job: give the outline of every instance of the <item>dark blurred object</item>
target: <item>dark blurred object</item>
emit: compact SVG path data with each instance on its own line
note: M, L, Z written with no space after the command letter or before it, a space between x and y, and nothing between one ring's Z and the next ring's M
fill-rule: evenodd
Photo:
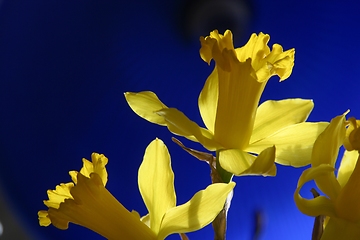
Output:
M184 5L183 11L181 11L181 18L180 22L183 23L183 27L185 35L190 40L194 39L198 40L199 36L206 36L215 29L218 29L221 34L227 29L231 29L233 35L238 39L242 39L247 32L253 16L253 8L250 2L251 1L243 0L188 0Z
M254 240L259 240L262 233L264 229L265 223L265 221L264 212L260 210L255 210L254 213L254 225L252 237L251 239Z
M21 218L20 220L16 206L12 206L11 202L8 197L3 190L2 182L0 180L0 239L3 240L11 239L32 240L36 238L31 234L24 221Z

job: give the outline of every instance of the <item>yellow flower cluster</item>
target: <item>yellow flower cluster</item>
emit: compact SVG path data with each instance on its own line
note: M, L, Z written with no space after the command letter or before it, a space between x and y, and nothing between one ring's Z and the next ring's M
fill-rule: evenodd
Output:
M335 117L331 122L329 126L320 134L313 147L311 163L311 167L303 172L299 180L294 196L295 202L302 213L312 216L326 216L324 224L325 229L320 240L333 240L342 239L353 240L360 239L360 169L359 152L360 148L358 139L360 122L351 117L347 122L344 115ZM320 196L313 199L306 199L301 197L300 191L304 184L310 180L315 180L316 186L327 196ZM341 160L340 167L335 177L335 165L339 149L342 144L346 149ZM350 124L348 128L345 127Z
M358 162L360 147L360 121L353 118L346 119L346 113L336 117L329 122L305 122L314 107L312 100L300 99L269 100L259 104L260 98L269 79L276 74L282 82L291 75L294 64L294 49L284 51L281 45L275 43L270 50L268 44L270 37L265 33L252 34L249 40L243 47L234 48L231 31L227 30L222 36L216 29L209 36L200 38L201 45L200 56L208 65L214 59L215 66L205 83L198 99L198 107L205 127L200 126L175 108L168 107L151 91L125 93L126 100L131 108L136 114L150 122L166 127L174 134L199 143L209 151L215 151L215 161L210 164L222 183L212 183L205 189L198 192L185 204L177 206L174 185L174 174L171 167L170 155L164 143L158 139L153 140L146 149L143 160L138 172L138 187L149 214L142 217L135 211L130 212L105 188L107 181L107 172L105 166L109 161L103 154L92 153L92 162L83 158L83 166L80 172L70 171L72 182L58 185L55 190L47 190L49 200L43 201L49 210L38 212L40 225L47 226L51 224L60 229L67 229L69 222L86 227L109 239L163 239L174 233L184 233L198 230L212 222L221 211L227 211L227 202L235 185L231 180L232 176L253 175L276 176L276 167L275 163L297 167L311 165L300 177L294 196L295 202L301 212L311 216L326 216L321 240L338 239L360 239L360 167ZM315 180L317 188L325 195L310 199L301 198L300 191L305 183ZM334 172L339 147L344 145L346 149L336 177ZM230 177L222 178L225 172ZM187 150L198 153L202 153L196 150Z

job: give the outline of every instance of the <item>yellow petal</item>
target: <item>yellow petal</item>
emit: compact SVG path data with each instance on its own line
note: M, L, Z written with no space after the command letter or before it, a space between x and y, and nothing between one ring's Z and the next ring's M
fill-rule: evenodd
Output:
M274 101L270 100L263 103L258 107L255 120L254 127L250 142L251 144L262 139L271 135L277 131L288 126L306 121L308 117L314 106L312 100L296 99L285 99L287 100Z
M127 92L125 95L129 105L136 114L145 119L153 123L164 126L167 126L169 130L173 133L177 135L183 136L193 141L205 140L201 143L207 148L214 149L214 143L207 142L201 135L203 135L207 138L212 138L212 134L207 129L201 128L195 123L190 120L181 112L173 108L169 109L159 100L155 94L151 92L146 92L134 93ZM186 121L183 124L182 121Z
M282 129L271 135L253 144L246 148L246 151L255 153L259 153L264 149L269 147L275 145L276 149L276 157L275 162L284 165L288 165L296 167L304 166L309 164L311 160L311 154L313 145L316 139L321 132L325 129L328 123L323 122L315 123L303 122L305 123L294 124Z
M311 163L313 167L319 166L321 164L328 164L331 166L335 167L335 162L338 156L339 147L342 145L345 135L345 130L346 124L345 119L345 115L341 115L332 119L329 125L319 136L314 145L312 154L312 158ZM315 178L315 182L320 190L332 199L336 198L340 190L340 186L338 182L335 177L335 173L328 173L323 176Z
M142 164L140 165L138 173L138 181L139 189L145 204L149 212L150 220L150 228L157 234L159 231L162 219L166 212L171 208L176 206L176 198L174 186L174 174L171 167L170 155L165 144L159 139L154 139L148 146L145 152Z
M304 171L300 177L297 186L297 188L294 194L294 199L297 206L299 210L303 213L307 215L317 217L315 216L324 215L332 217L336 216L336 214L333 201L323 196L321 196L311 199L306 199L301 197L300 192L301 189L304 184L320 176L330 173L334 171L333 167L327 164L323 164L316 167L312 167Z
M241 150L237 149L227 149L219 151L219 161L222 168L229 172L239 176L242 175L251 175L276 176L276 167L274 163L275 157L275 147L269 147L260 153L257 157Z
M229 184L219 183L209 185L206 189L198 192L186 203L176 207L169 210L164 217L159 234L158 239L163 239L167 236L173 233L182 233L195 231L202 228L212 222L213 220L222 209L229 194L235 186L235 182L230 182Z
M346 150L351 151L357 148L356 147L360 142L359 139L359 132L358 128L360 127L360 120L356 120L354 117L350 117L348 120L350 124L346 130L346 136L344 140L344 148L345 146Z
M341 187L345 186L353 171L357 162L358 156L359 158L359 153L356 151L346 151L345 149L337 175L337 179Z
M80 173L86 177L89 177L92 172L97 173L101 178L104 185L105 187L107 182L108 178L106 167L105 167L108 162L108 158L106 158L103 154L93 153L92 153L91 157L92 161L91 162L84 158L82 159L83 163L83 167L81 168Z
M245 171L242 175L254 175L271 176L275 176L276 174L276 166L274 162L275 158L276 150L275 145L264 150L258 155L253 163L250 168Z
M328 164L335 167L335 162L337 158L338 154L339 148L342 144L344 140L346 128L345 116L343 114L332 119L329 125L319 136L314 145L314 149L312 155L312 166L317 166L321 164Z
M351 221L356 222L360 222L360 162L357 158L355 167L352 173L345 186L341 190L336 201L336 209L339 217Z
M214 150L222 146L213 140L213 136L211 132L206 129L200 127L194 122L189 119L180 111L174 108L166 108L156 112L166 120L166 124L169 130L174 134L186 137L191 140L195 140L200 142L203 146L209 150Z
M240 175L245 171L250 168L251 164L255 161L256 157L256 156L250 154L239 149L225 149L219 151L219 155L218 156L221 167L227 171L236 175Z
M121 203L118 202L104 186L101 178L95 173L90 174L90 178L88 178L79 173L77 177L78 181L77 185L71 189L71 193L75 200L69 199L65 200L65 202L61 204L59 209L50 208L48 212L50 218L53 225L60 229L68 229L68 222L83 226L96 232L106 238L111 240L124 239L132 239L136 240L149 239L156 239L155 234L133 214L124 208Z
M354 223L350 222L337 218L331 218L326 226L326 227L321 238L321 240L359 240L360 238L360 224L358 223Z
M158 124L164 126L166 125L164 118L155 113L163 108L167 108L167 106L162 103L158 98L155 93L148 91L146 91L142 92L136 93L128 92L125 93L125 97L129 105L134 112L141 117L153 123Z
M215 122L218 102L219 88L217 68L214 68L213 72L211 73L207 79L203 88L199 96L198 102L200 113L206 127L210 132L214 133L215 127Z

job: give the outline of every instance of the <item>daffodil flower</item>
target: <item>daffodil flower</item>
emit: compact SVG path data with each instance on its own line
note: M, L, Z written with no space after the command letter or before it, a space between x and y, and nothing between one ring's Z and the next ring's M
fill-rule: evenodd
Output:
M156 139L150 143L145 152L143 161L139 169L138 180L139 189L149 213L141 219L136 211L129 212L105 187L107 180L107 172L105 166L108 160L103 154L92 153L92 162L83 158L83 166L80 172L73 171L69 172L73 182L58 185L55 190L47 190L49 199L43 202L50 209L38 212L40 226L47 226L51 224L60 229L67 229L69 222L86 227L111 240L124 239L144 240L151 239L163 239L167 236L174 233L183 233L197 230L212 222L223 207L227 197L235 185L234 181L228 184L219 183L211 185L195 194L192 199L182 205L176 206L176 196L174 186L174 175L171 167L170 156L166 147L161 140Z
M301 212L310 216L327 216L325 223L325 228L320 240L336 240L340 239L353 240L360 239L360 164L358 151L345 151L338 171L337 176L335 176L335 164L338 154L339 148L343 143L346 136L351 134L345 134L347 122L345 120L345 114L334 118L330 124L318 138L315 143L313 149L311 163L312 167L304 171L299 179L297 188L294 194L294 199L297 206ZM320 196L313 199L306 199L300 196L300 191L304 184L314 179L317 187L327 196ZM348 139L350 144L353 141Z
M259 106L259 100L266 84L271 76L278 75L281 82L290 76L294 63L294 48L284 52L280 44L274 44L272 50L267 46L270 36L262 33L258 35L253 34L245 46L235 49L232 42L232 33L228 29L223 36L215 30L208 37L200 39L201 43L200 55L203 60L208 63L213 59L215 60L215 68L208 78L200 94L198 102L200 113L206 128L201 127L175 108L169 108L161 102L155 93L147 91L138 93L126 92L125 96L129 105L135 113L153 123L165 126L173 133L201 143L204 147L211 151L217 151L220 164L227 171L236 175L276 175L275 161L280 164L298 167L310 164L311 148L318 135L324 130L328 123L304 123L313 108L312 100L296 99L291 99L276 101L267 101Z

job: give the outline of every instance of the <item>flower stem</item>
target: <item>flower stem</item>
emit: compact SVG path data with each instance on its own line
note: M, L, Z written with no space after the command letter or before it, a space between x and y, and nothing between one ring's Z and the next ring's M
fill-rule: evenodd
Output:
M187 147L182 144L179 140L173 137L172 140L177 144L184 150L193 156L200 160L208 163L210 167L210 174L212 183L228 183L231 181L233 174L229 173L222 169L216 158L212 154L195 150ZM223 208L216 217L213 221L212 225L214 230L214 240L225 240L226 238L227 213L230 207L231 202L233 195L233 191L231 191L228 196L225 203Z
M315 218L312 234L312 240L320 240L321 237L323 233L323 225L325 218L325 217L321 215L316 217ZM313 195L314 199L315 198L319 196L319 193L313 188L312 187L311 191Z
M226 226L227 214L224 205L224 207L217 216L212 223L212 224L214 231L214 240L225 240L226 238Z

